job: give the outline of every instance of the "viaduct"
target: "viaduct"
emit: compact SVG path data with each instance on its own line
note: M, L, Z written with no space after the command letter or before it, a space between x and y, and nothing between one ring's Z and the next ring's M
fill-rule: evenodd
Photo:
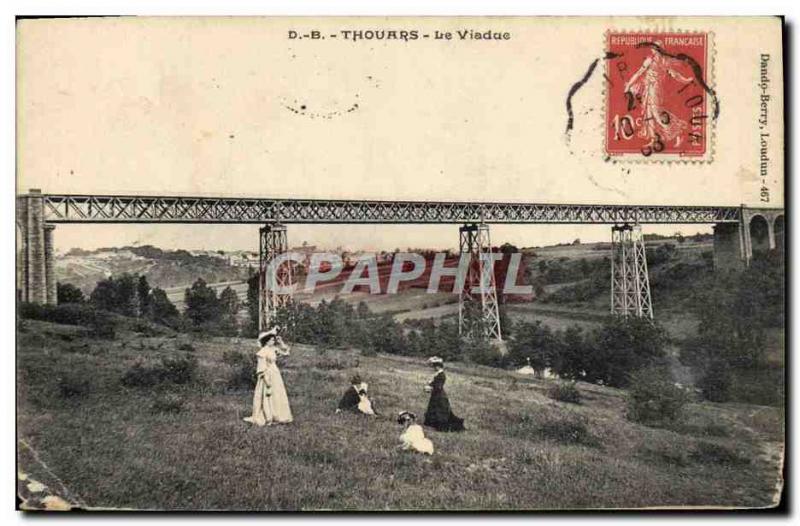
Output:
M784 210L780 208L754 208L743 206L698 206L512 203L301 199L47 194L32 188L27 194L17 196L16 218L19 247L17 266L17 287L21 301L45 304L56 304L53 234L57 224L82 223L98 224L115 223L260 224L260 325L267 326L275 311L289 299L267 289L265 276L268 263L275 256L287 250L287 224L459 224L460 251L470 259L464 290L460 294L460 329L471 331L464 323L466 314L473 305L483 318L482 330L491 338L502 339L494 284L482 279L491 249L489 224L608 224L612 231L611 311L615 314L653 317L644 245L640 226L650 224L714 224L714 265L716 269L733 270L748 267L755 252L784 247ZM278 284L291 283L290 267L284 264L277 277Z

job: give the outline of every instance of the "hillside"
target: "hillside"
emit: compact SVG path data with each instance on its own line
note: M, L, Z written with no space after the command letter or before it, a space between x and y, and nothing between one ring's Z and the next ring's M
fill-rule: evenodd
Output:
M246 280L249 272L247 266L233 266L222 254L218 257L202 254L196 255L183 250L170 251L148 246L97 249L93 251L73 250L56 258L56 275L59 282L72 284L80 288L88 296L99 281L111 275L117 276L126 273L145 275L152 286L164 289L189 287L196 279L201 278L210 283L237 281Z
M150 509L225 509L236 510L325 509L394 510L427 509L542 509L699 506L771 506L781 463L783 414L780 408L737 404L691 404L683 420L667 429L648 427L626 421L624 391L578 382L584 401L579 405L557 402L545 396L549 381L531 379L512 372L462 364L449 367L447 388L455 412L465 417L468 431L460 435L425 431L437 449L432 458L397 450L400 429L392 417L403 408L423 414L428 397L421 389L432 374L421 360L387 355L363 356L356 351L297 346L281 364L296 420L292 425L252 429L241 420L250 410L252 391L226 388L235 371L222 361L225 351L254 352L254 342L219 338L190 339L178 334L149 335L120 329L114 341L91 338L85 329L24 320L18 332L18 438L30 447L20 448L19 469L67 498L90 507ZM192 384L163 383L150 388L124 387L120 379L139 361L150 365L162 358L195 356L200 366ZM336 404L355 371L367 380L380 419L334 414Z

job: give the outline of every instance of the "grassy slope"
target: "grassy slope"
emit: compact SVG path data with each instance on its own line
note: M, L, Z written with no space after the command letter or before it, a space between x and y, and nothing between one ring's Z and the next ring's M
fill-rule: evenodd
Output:
M432 458L396 450L399 427L390 417L371 419L334 414L335 405L355 368L366 378L377 408L389 416L404 408L423 414L428 396L421 390L431 373L419 360L387 356L365 357L350 351L327 351L297 346L282 367L297 422L289 426L253 429L240 420L250 409L251 392L226 392L223 387L229 371L220 358L227 349L254 351L253 343L216 339L192 342L201 365L201 384L187 388L168 387L188 400L184 413L155 415L151 409L157 391L121 388L118 378L138 358L154 360L163 355L175 355L182 338L150 337L125 332L114 341L90 340L77 328L27 321L19 335L18 432L71 491L92 506L167 509L539 509L697 505L734 506L768 506L777 479L776 458L782 438L780 409L767 407L705 404L693 405L678 431L645 427L625 421L623 392L579 383L586 401L580 406L558 403L544 396L547 383L488 368L459 365L451 367L447 387L455 411L466 419L469 431L458 435L427 431L437 450ZM586 416L591 437L582 445L543 440L536 435L544 421L565 418L570 412ZM63 399L58 395L58 378L67 372L91 378L92 390L82 397ZM736 449L743 460L724 463L690 456L702 440ZM22 467L36 476L38 467L32 462Z

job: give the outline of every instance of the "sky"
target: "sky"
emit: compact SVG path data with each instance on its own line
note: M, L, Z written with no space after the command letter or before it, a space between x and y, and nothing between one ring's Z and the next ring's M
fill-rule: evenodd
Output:
M672 19L463 18L141 18L25 20L18 23L17 135L18 189L41 188L44 193L62 193L496 201L556 203L759 205L760 186L768 186L773 206L783 206L782 100L775 92L769 104L768 176L761 182L758 131L760 58L767 51L771 86L781 86L780 25L778 19L681 19L679 28ZM708 135L709 156L703 162L669 159L607 158L604 151L606 86L601 65L573 97L574 127L567 135L567 93L604 52L606 30L637 32L644 28L708 34L706 79L719 95L722 110ZM59 225L55 237L57 250L138 244L191 249L253 249L257 243L257 226L215 226ZM458 226L345 226L291 225L290 242L364 249L387 249L412 247L455 248ZM530 246L569 241L608 241L609 226L534 226L493 226L493 242ZM430 33L432 38L412 40L347 40L344 30ZM645 226L645 233L710 232L710 226ZM509 33L508 40L461 40L457 31ZM327 39L291 39L292 31L300 35L317 31ZM451 40L432 37L450 32Z
M142 225L87 225L63 224L57 226L55 231L56 251L63 254L73 248L91 249L133 245L154 245L162 248L192 250L258 251L258 226L251 225L160 225L156 228ZM344 249L374 251L401 249L458 249L458 225L288 225L289 246L300 246L304 241L321 249L334 249L340 246ZM492 225L490 229L492 242L496 246L509 242L519 247L545 246L573 241L577 238L584 242L611 241L611 231L609 225L578 226L574 225ZM669 235L679 231L686 235L712 232L709 225L645 225L642 232ZM111 227L119 236L111 239L103 235Z

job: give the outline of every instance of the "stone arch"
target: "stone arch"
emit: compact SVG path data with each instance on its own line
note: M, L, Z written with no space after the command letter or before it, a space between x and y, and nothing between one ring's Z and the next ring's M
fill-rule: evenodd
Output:
M770 248L770 226L766 218L763 215L757 214L751 217L749 225L749 229L752 251L753 254L767 252Z
M785 224L784 215L781 214L776 216L773 223L773 229L775 241L775 247L779 252L783 253L784 249L784 240Z

